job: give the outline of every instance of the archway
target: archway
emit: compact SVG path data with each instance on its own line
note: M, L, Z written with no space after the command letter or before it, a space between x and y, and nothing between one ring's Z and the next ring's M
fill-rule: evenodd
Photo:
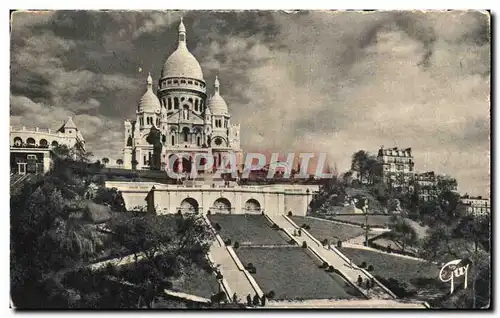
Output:
M47 147L48 145L48 141L46 139L42 139L39 141L39 145L42 147Z
M51 144L52 147L57 147L58 146L58 142L57 141L53 141Z
M253 199L250 199L246 201L245 205L245 209L246 213L259 213L261 212L261 208L260 204L257 200Z
M198 213L199 207L199 205L197 201L193 198L186 198L181 202L180 207L179 209L183 212L181 213Z
M14 140L14 145L18 147L22 146L23 142L21 138L19 137L15 137Z
M35 146L36 142L34 138L31 137L27 139L26 142L28 146Z
M212 209L214 213L218 213L225 214L231 213L231 204L229 200L225 198L220 198L215 201Z
M192 158L190 157L188 158L184 157L182 158L182 162L183 172L191 173L191 162Z

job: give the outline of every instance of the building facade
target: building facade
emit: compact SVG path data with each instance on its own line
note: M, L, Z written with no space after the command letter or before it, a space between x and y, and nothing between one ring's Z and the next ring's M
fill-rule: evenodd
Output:
M384 148L383 146L378 150L377 160L381 166L381 170L382 177L385 183L394 188L408 188L414 176L414 161L411 148L401 149L396 147L392 148Z
M59 145L65 145L69 148L78 147L85 150L85 141L81 133L70 116L65 123L60 128L56 130L37 128L31 129L24 127L17 128L10 126L10 158L11 172L22 174L47 172L50 168L52 160L52 149Z
M467 215L480 216L489 216L491 213L491 206L489 198L483 198L480 196L476 197L472 197L468 195L465 195L460 198L461 211Z
M149 75L146 82L146 91L138 104L135 120L125 120L123 161L125 169L149 169L162 170L171 168L177 172L190 172L197 153L214 158L214 167L218 167L228 153L236 156L236 165L240 164L241 157L240 140L240 126L232 123L227 104L220 93L220 84L216 76L214 80L214 92L210 97L207 92L206 84L200 64L187 48L186 30L182 18L178 30L178 48L165 60L155 93L153 89L153 78ZM185 158L180 159L178 154L188 154ZM173 167L169 162L174 162Z

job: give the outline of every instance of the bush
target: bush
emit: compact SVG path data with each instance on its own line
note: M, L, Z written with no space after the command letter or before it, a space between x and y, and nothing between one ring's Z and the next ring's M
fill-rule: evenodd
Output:
M288 214L289 217L293 216L293 215L292 211L289 211Z
M328 267L327 271L330 272L334 272L335 270L335 268L331 265L329 266Z
M226 239L224 242L226 246L231 246L232 242L231 239Z
M297 244L295 240L293 239L292 238L289 242L289 244L294 245L296 245Z
M275 297L275 292L271 290L271 291L266 294L266 297L269 299L271 299Z
M217 303L222 302L226 300L226 295L225 293L221 291L221 292L215 294L211 296L211 300L213 303Z
M302 246L302 248L307 248L307 245L306 241L303 241Z
M106 265L106 271L109 275L113 276L117 276L118 274L118 270L116 266L112 263L111 262Z
M273 224L272 227L272 228L276 230L280 230L280 228L277 224Z
M216 231L221 231L221 227L219 223L216 223L215 226L214 225Z
M323 269L327 269L329 265L327 262L323 262L321 266L319 267Z
M361 264L361 265L358 266L361 268L366 268L367 267L367 263L363 261Z
M373 272L374 268L372 265L369 265L367 269L367 270L371 272L372 270Z
M248 263L246 267L245 265L245 269L248 270L249 273L254 274L256 273L256 268L252 263Z
M387 245L386 251L389 253L392 253L392 249L391 245Z
M338 240L337 244L337 248L342 248L342 241L340 240Z
M180 210L178 210L177 213L177 215L181 216L182 215L182 211Z
M235 249L239 248L240 245L238 241L234 242L233 248L234 247Z
M329 244L328 238L327 240L326 238L322 241L322 245L324 246L328 246Z

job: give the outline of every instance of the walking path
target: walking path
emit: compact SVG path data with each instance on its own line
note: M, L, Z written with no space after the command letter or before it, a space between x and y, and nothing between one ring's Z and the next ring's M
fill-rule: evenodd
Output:
M225 246L219 246L215 241L210 250L210 256L220 271L227 283L228 287L228 292L231 298L235 292L240 302L245 302L246 297L249 293L253 297L256 292L249 280L245 272L245 268L241 268L236 264L240 260L235 261L228 250Z
M306 231L302 229L302 237L294 237L300 246L304 240L310 249L322 259L340 271L353 285L357 286L357 282L358 276L361 276L364 282L371 279L373 276L366 271L357 267L355 264L351 264L350 260L345 257L340 256L340 252L338 252L333 246L331 251L323 246L318 240L314 238ZM397 297L392 292L375 280L377 284L368 291L364 286L359 289L370 298L381 299L393 299ZM276 224L290 233L299 228L295 223L284 215L278 216L267 215Z
M377 299L363 300L333 300L323 299L321 300L290 301L269 301L266 305L266 309L271 308L326 308L365 308L392 308L390 309L404 308L423 309L428 308L424 303L408 303L392 300L381 300Z

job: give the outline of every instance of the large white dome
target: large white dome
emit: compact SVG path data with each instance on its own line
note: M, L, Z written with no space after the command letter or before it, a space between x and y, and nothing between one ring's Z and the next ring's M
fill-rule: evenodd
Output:
M194 56L189 52L185 44L179 46L167 59L164 64L161 74L162 78L179 77L183 77L197 79L203 81L203 75L202 70L200 65Z
M201 67L195 57L191 54L187 48L186 43L186 30L182 20L182 18L178 29L179 33L178 48L168 57L163 66L161 76L163 78L178 77L182 77L195 79L203 81L203 75Z

